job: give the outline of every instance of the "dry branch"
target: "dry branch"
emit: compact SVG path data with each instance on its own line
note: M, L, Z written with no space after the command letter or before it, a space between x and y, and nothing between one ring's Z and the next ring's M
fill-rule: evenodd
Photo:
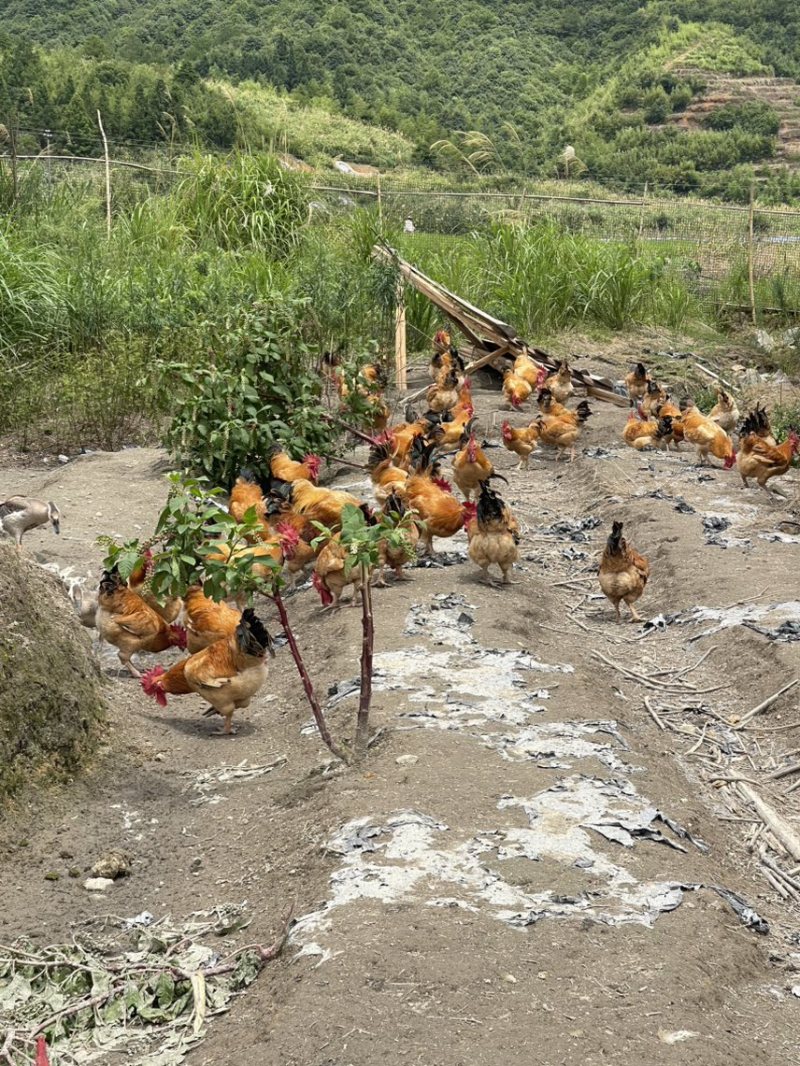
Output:
M757 715L771 706L785 693L798 684L798 679L796 678L790 682L750 711L745 714L733 728L736 730L740 730Z

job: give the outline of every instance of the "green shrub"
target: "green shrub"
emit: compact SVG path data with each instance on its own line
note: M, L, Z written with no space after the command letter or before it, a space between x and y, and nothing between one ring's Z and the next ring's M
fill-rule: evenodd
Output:
M172 364L163 366L163 372L180 382L180 388L172 400L172 419L166 431L165 442L175 463L189 474L207 477L213 485L230 486L242 466L263 459L270 445L280 441L295 457L311 451L325 451L330 445L334 433L324 420L321 402L322 383L301 334L300 322L306 306L303 301L275 292L265 302L250 310L240 310L221 327L211 329L209 361L204 364Z

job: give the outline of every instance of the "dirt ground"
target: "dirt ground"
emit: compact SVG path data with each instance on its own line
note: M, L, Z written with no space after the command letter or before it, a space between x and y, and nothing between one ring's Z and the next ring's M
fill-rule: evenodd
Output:
M772 842L771 856L786 871L797 865L757 828L754 814L719 776L746 776L791 824L800 820L800 791L786 793L798 775L769 779L774 769L795 761L800 725L797 696L792 692L738 733L725 726L799 674L800 645L758 632L800 616L800 541L786 506L740 488L735 472L698 469L691 454L636 453L621 443L626 410L595 402L577 460L569 466L541 448L524 473L500 446L488 453L511 484L499 487L524 526L517 585L503 591L481 585L471 562L412 570L413 581L376 591L376 741L365 766L344 772L333 767L317 738L289 651L279 651L266 686L232 739L215 737L196 697L175 698L162 710L118 671L112 651L100 648L111 715L101 753L76 781L26 793L0 825L0 940L28 934L42 943L68 941L71 924L98 913L180 915L216 904L245 902L253 923L235 942L272 941L290 904L297 920L285 951L190 1053L186 1062L222 1066L240 1059L277 1066L369 1066L380 1061L431 1066L601 1065L787 1066L800 1055L800 907L767 880L758 849ZM98 532L131 536L150 528L164 496L162 452L135 449L84 456L58 468L0 467L0 494L31 493L56 500L63 512L62 536L37 530L24 541L29 556L95 583L99 570ZM357 609L322 615L313 589L293 597L289 610L319 692L331 694L333 728L342 733L353 724L354 699L335 690L357 676L362 623ZM612 518L623 519L628 539L651 560L652 576L639 607L646 619L665 619L649 629L615 623L593 573ZM134 855L133 874L98 899L67 874L119 845ZM479 391L476 406L489 439L499 440L500 394ZM718 888L738 894L771 927L765 936L746 926ZM219 782L220 768L262 766L286 760L261 776ZM368 492L359 472L349 471L338 484ZM550 528L562 520L586 526L572 534ZM465 553L461 535L439 549ZM661 730L644 705L645 696L667 728ZM278 630L268 604L259 611Z

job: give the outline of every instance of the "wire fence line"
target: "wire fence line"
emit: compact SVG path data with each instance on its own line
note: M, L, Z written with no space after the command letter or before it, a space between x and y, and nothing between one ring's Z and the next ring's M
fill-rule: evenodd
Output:
M444 250L450 242L479 231L492 221L514 221L526 224L551 223L570 233L603 242L633 243L645 254L665 260L691 280L697 295L715 304L800 315L800 210L713 202L667 195L657 187L643 186L641 195L621 196L618 191L581 181L532 181L510 187L508 177L482 177L469 184L442 175L415 173L383 174L365 167L370 173L337 173L335 178L308 175L312 222L328 223L362 205L377 206L387 225L400 228L409 216L420 241L437 242ZM39 155L16 156L16 166L22 171L43 168L51 190L80 168L104 167L104 158ZM130 181L169 183L187 172L175 166L152 165L129 159L111 159L112 168L124 168ZM0 156L0 177L11 161L7 153ZM74 191L76 196L88 195L93 180Z

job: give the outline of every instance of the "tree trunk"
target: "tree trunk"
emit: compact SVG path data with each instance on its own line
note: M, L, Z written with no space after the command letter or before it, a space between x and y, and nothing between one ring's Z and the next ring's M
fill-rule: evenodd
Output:
M370 572L366 565L361 565L362 627L361 684L355 737L354 754L356 761L361 760L366 753L369 737L369 715L372 693L373 655L374 643L374 625L371 594Z
M331 752L345 764L349 764L351 760L349 754L339 746L330 733L324 714L316 696L313 684L307 671L291 627L285 606L279 591L275 590L273 596L290 649L302 681L306 696L311 708L321 737Z

